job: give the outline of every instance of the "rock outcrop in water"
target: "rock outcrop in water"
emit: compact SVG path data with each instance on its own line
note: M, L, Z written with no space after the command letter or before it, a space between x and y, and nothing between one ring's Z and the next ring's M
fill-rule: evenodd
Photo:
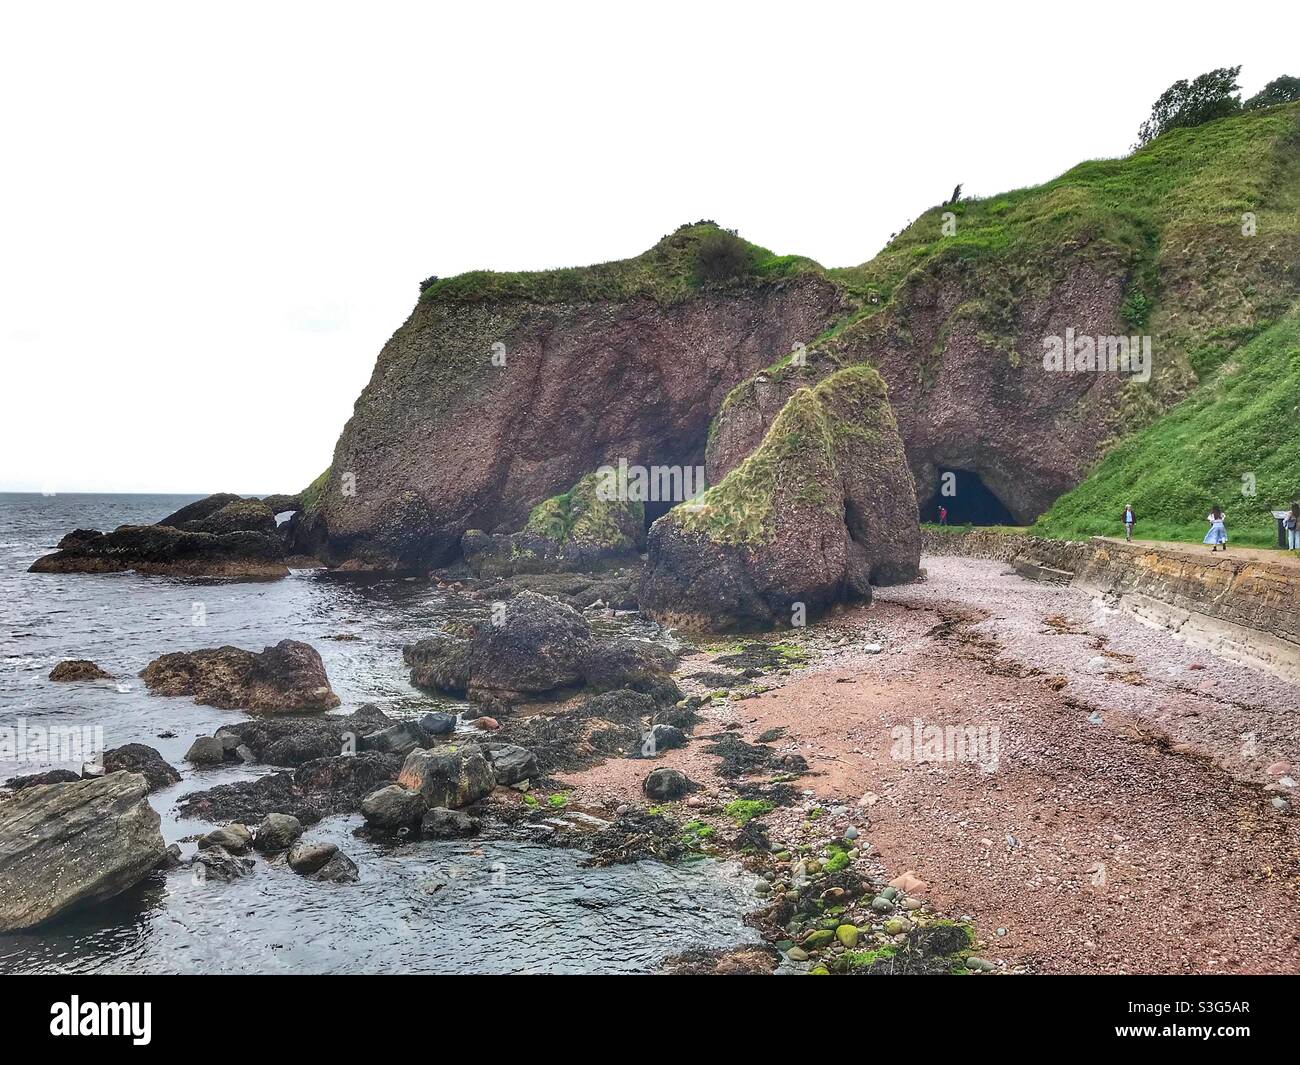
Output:
M103 901L132 887L160 862L165 852L158 814L148 805L146 778L136 774L120 772L89 780L29 787L0 802L0 931L31 928L76 907Z
M153 661L139 674L152 694L172 696L193 696L196 703L265 714L325 711L341 704L331 687L318 651L304 643L287 639L258 653L230 646L164 655Z
M86 660L65 660L58 663L50 673L48 679L57 682L80 682L107 679L113 679L112 675L105 671L94 662Z
M41 557L29 568L32 573L99 573L133 571L154 575L231 578L241 580L276 579L287 575L285 537L277 528L274 510L265 503L228 494L217 494L195 502L149 526L122 526L110 533L80 529L63 537L56 552ZM281 505L292 497L269 497Z
M652 526L641 598L643 609L665 623L704 630L801 624L841 599L870 599L870 584L905 582L918 574L920 541L915 493L902 444L879 376L868 367L855 367L835 373L813 389L800 390L787 403L756 451L695 502L677 508Z

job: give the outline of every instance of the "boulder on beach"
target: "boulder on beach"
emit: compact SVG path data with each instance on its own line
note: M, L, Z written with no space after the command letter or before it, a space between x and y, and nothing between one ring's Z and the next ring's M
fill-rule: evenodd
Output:
M401 786L420 795L426 807L457 808L472 804L489 794L496 784L492 766L478 746L466 744L413 751L407 756L397 780Z
M413 685L493 703L546 696L584 685L600 690L629 688L646 691L662 701L676 701L681 695L670 675L677 656L651 641L623 638L595 640L587 620L571 607L529 590L494 606L491 618L459 632L438 634L403 648Z
M299 840L288 849L287 864L296 872L305 875L317 872L338 852L337 844Z
M391 784L365 796L361 803L361 814L370 828L382 832L394 832L411 829L418 825L426 810L426 803L419 792L410 790L398 784Z
M753 629L804 624L838 601L870 599L870 584L906 582L919 574L920 540L915 488L882 379L870 366L855 366L835 372L816 386L795 392L753 453L700 497L669 512L651 527L640 598L643 610L662 623L695 630Z
M254 836L254 848L264 854L274 854L286 851L300 838L304 830L300 821L291 815L279 813L269 813L257 827Z
M86 660L65 660L57 663L48 676L49 680L59 682L79 682L106 679L114 679L112 675L105 671L92 661Z
M433 746L435 742L433 737L425 732L416 721L403 721L384 729L359 738L359 745L362 750L404 755L417 748Z
M185 760L194 765L203 766L219 765L224 762L226 754L226 748L221 738L216 736L200 736L195 739L185 754Z
M591 641L590 627L581 614L571 608L535 593L525 592L495 608L496 614L490 623L478 625L470 647L470 684L473 689L498 692L541 693L574 685L583 680L581 658Z
M233 854L244 854L253 846L253 835L244 824L234 823L218 828L199 838L198 847L202 850L219 847Z
M197 852L190 860L191 867L196 878L209 879L226 882L251 874L254 868L254 863L250 858L238 856L219 846L211 846Z
M332 689L319 653L309 645L295 640L284 640L257 653L230 646L167 654L152 661L140 674L152 694L174 696L190 695L197 703L228 709L243 709L253 713L297 713L328 710L341 703Z
M647 797L658 802L670 801L682 798L690 792L699 788L685 774L677 770L666 768L660 768L652 771L643 782L643 790Z
M480 831L481 823L479 819L460 811L448 809L444 807L436 807L427 811L421 820L420 833L423 838L433 840L444 840L468 837L475 835Z
M496 783L509 786L539 775L539 768L537 759L533 752L517 744L492 742L486 745L486 754L491 764Z
M72 908L101 902L134 886L163 859L166 849L160 830L160 817L147 802L148 782L139 774L119 772L92 779L28 787L0 803L0 932L34 927Z
M48 784L64 783L82 780L80 773L62 768L45 771L40 773L23 775L10 778L4 782L4 787L13 790L18 790Z
M156 749L140 743L131 743L103 752L103 766L107 773L121 772L138 773L145 777L150 793L181 781L181 774L164 759Z
M437 690L476 697L535 695L577 685L583 680L582 659L592 643L589 623L576 610L536 593L524 592L505 603L494 605L492 619L474 626L471 637L439 634L404 647L404 659L411 668L412 683Z

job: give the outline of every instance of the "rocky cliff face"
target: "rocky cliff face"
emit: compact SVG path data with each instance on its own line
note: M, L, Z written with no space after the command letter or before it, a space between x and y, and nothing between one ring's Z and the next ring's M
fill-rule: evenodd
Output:
M691 466L707 459L708 483L716 484L759 445L792 395L847 366L871 365L886 383L924 514L937 497L940 470L956 473L956 490L987 491L1011 521L1030 522L1081 480L1115 441L1149 424L1195 389L1212 387L1243 344L1294 304L1300 288L1300 105L1292 104L1169 133L1125 159L1088 161L1042 186L930 208L862 266L832 270L744 245L710 267L701 250L726 238L711 224L684 227L636 259L595 267L525 275L477 274L429 283L412 315L387 344L338 444L329 473L311 487L294 530L294 550L351 568L422 569L454 560L466 530L513 534L536 506L604 464ZM1108 341L1122 337L1142 352L1142 361L1100 370L1057 371L1044 366L1047 342L1087 345L1104 366Z
M466 530L511 531L522 525L533 507L605 464L702 465L708 425L727 391L797 341L820 332L843 310L840 290L815 271L776 278L758 276L664 292L619 286L610 296L598 285L558 293L523 284L481 300L459 290L431 289L381 352L374 373L337 445L329 476L313 510L297 525L297 548L332 564L350 563L354 568L417 569L453 561ZM693 232L675 234L656 250L655 266L693 239Z
M991 293L1013 288L1014 276L999 269L975 270L956 261L915 275L903 286L889 306L816 345L802 366L787 362L760 373L731 393L710 435L706 466L709 483L716 483L752 451L793 392L848 364L869 363L884 377L923 507L935 496L940 468L976 473L1020 523L1031 521L1085 474L1114 430L1129 379L1117 373L1054 373L1043 370L1043 337L1075 334L1099 336L1118 333L1128 267L1116 256L1063 251L1039 285L1020 291L995 315L987 304Z

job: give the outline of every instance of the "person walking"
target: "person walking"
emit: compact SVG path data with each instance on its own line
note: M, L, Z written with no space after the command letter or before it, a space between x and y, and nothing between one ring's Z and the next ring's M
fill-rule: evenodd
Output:
M1293 501L1290 510L1284 520L1284 525L1287 535L1288 549L1293 550L1300 550L1300 501Z
M1126 541L1131 542L1133 526L1135 522L1135 518L1132 503L1126 506L1123 517Z
M1225 524L1225 514L1219 506L1215 504L1206 520L1210 522L1210 528L1203 542L1211 546L1213 552L1218 550L1221 545L1226 553L1228 539Z

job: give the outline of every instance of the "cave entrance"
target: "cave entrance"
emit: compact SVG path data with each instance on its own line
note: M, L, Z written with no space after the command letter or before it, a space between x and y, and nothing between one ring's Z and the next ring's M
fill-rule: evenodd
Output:
M632 467L619 465L620 475L627 478L629 498L641 501L644 512L644 530L648 534L651 524L677 506L698 496L705 489L705 469L701 463L671 463Z
M923 522L939 523L939 507L947 508L947 525L1014 525L1015 521L1010 511L978 474L972 471L940 468L937 472L934 489L929 500L922 509L920 517Z
M651 524L656 520L666 514L678 504L678 500L647 500L644 504L644 530L648 534Z

